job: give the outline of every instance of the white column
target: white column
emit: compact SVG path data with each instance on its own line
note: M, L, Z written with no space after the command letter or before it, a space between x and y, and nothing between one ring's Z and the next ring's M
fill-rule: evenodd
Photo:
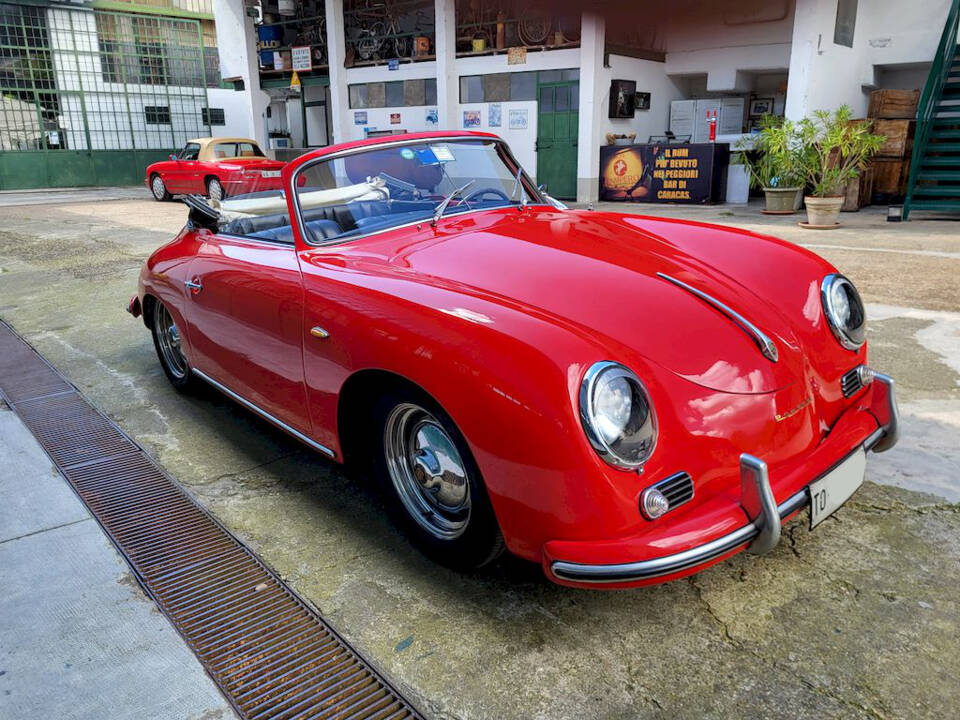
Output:
M578 149L577 176L577 202L593 202L598 199L599 187L599 149L601 141L599 134L602 126L603 96L601 75L603 66L605 43L605 21L602 16L591 13L583 13L581 24Z
M343 0L326 0L325 7L328 58L329 66L330 97L332 125L329 140L330 144L345 142L349 137L352 116L349 107L349 97L345 65L345 54L346 48L344 28Z
M247 17L243 0L213 0L213 9L216 20L215 24L221 75L224 78L239 78L243 79L246 102L236 104L246 109L246 117L236 120L237 125L246 128L246 135L256 140L265 150L268 146L266 126L266 110L271 98L260 88L259 67L256 45L256 30L253 23L253 18Z
M866 56L869 46L866 22L869 4L861 3L858 8L853 49L833 43L836 18L836 0L796 0L785 111L786 118L798 120L816 110L832 110L844 104L851 105L855 117L862 117L867 111L867 96L862 87L864 72L868 67Z
M456 15L455 0L435 0L435 45L437 76L438 130L454 130L458 128L459 88L459 79L456 69Z

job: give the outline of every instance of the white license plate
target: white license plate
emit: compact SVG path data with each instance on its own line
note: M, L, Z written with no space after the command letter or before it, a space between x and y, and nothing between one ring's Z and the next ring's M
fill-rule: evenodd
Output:
M866 455L863 448L859 448L839 465L820 479L810 484L809 489L811 502L810 507L810 528L812 529L828 517L847 501L863 482L866 463Z
M277 178L281 176L281 171L261 171L261 176L264 178Z

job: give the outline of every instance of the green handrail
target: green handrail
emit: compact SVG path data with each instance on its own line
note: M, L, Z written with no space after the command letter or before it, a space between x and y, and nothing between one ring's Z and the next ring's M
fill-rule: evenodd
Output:
M960 0L954 0L948 13L941 39L918 106L917 123L911 161L907 190L902 215L905 221L908 217L916 184L916 179L920 172L920 167L934 124L936 109L948 78L956 51L960 21Z

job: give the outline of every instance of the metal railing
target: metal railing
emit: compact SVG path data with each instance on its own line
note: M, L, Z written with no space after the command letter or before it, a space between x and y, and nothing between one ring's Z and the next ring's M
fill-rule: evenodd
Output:
M953 0L933 63L918 106L917 123L906 196L904 203L902 217L907 220L909 214L924 155L928 147L931 132L935 124L937 108L952 67L957 45L960 22L960 0Z

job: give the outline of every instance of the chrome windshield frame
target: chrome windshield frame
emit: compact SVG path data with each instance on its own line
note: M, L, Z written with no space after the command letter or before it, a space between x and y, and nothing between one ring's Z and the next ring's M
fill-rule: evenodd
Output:
M536 186L516 159L506 142L502 138L462 134L455 134L446 136L398 140L349 148L323 155L306 162L295 170L291 176L289 187L284 187L283 191L291 195L294 212L291 221L295 221L300 229L303 240L306 245L318 248L345 243L399 229L423 224L431 219L432 213L420 219L373 230L369 232L332 238L321 242L312 242L305 232L298 192L296 191L298 179L304 171L320 163L334 160L356 154L388 148L443 142L481 141L494 143L502 147L506 156L515 166L523 171L524 187L532 198L536 198L537 202L528 202L525 207L538 206L555 207L544 199ZM448 218L480 212L520 206L514 203L463 210L455 210L443 216Z

